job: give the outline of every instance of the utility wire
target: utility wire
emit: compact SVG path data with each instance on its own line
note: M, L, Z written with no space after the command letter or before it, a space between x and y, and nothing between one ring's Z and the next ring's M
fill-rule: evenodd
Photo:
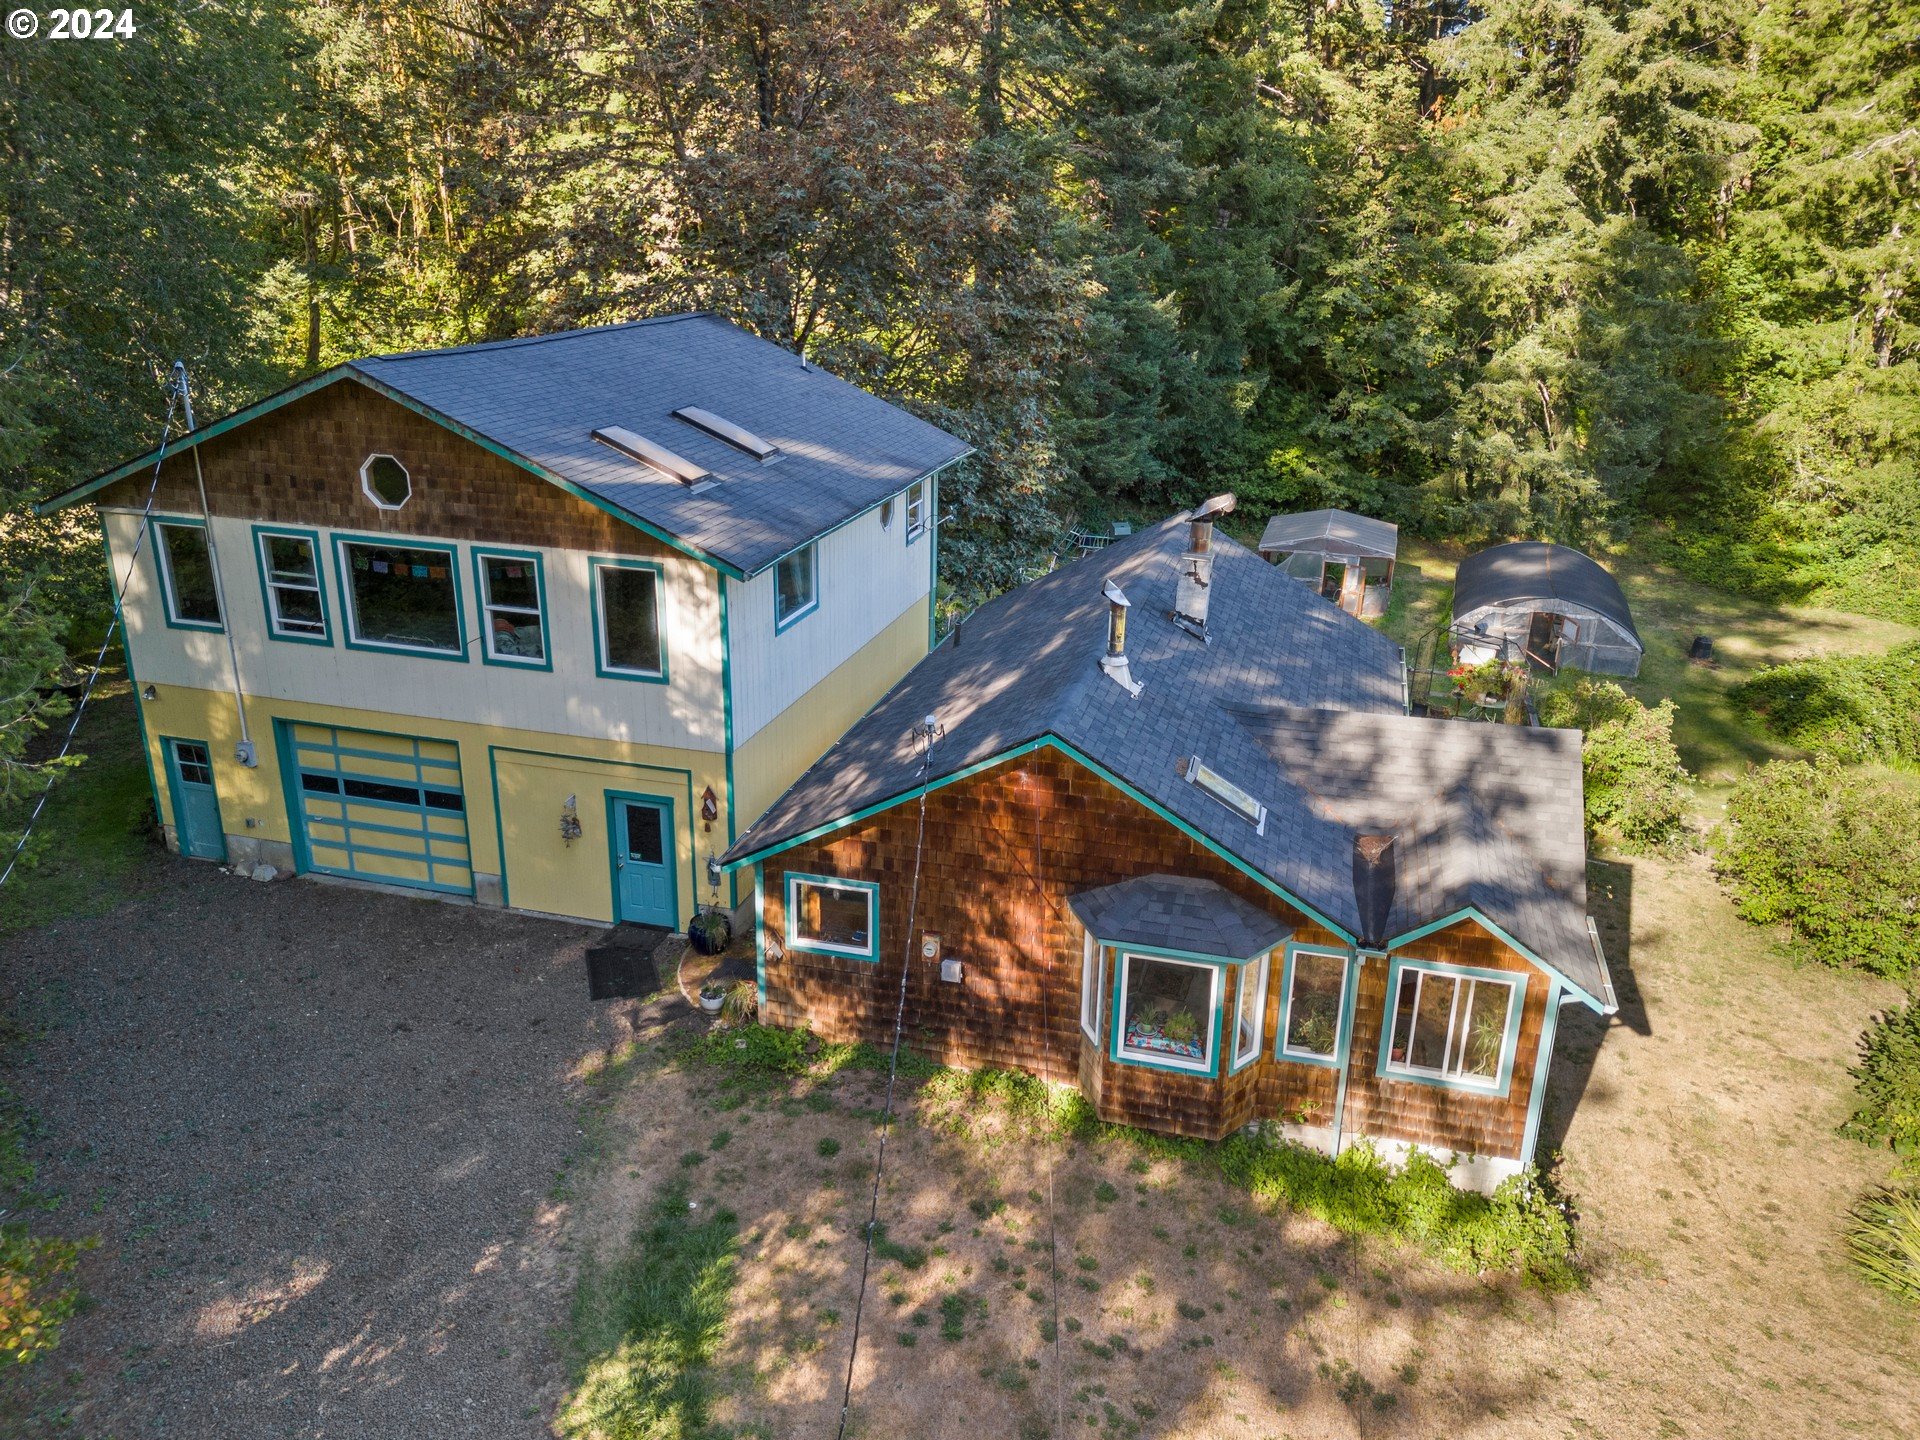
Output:
M921 763L916 846L906 937L893 1032L887 1086L872 1185L861 1272L836 1440L844 1440L850 1417L851 1390L861 1333L865 1297L874 1245L874 1235L886 1148L892 1117L909 975L914 955L914 931L924 849L926 808L926 780L930 770L937 725L932 716L919 731L924 747Z
M121 607L150 527L150 519L175 409L185 391L185 363L177 361L167 383L167 406L158 452L142 511L142 518L126 569L115 592L114 613L98 651L57 756L49 763L49 775L0 876L0 888L4 886L15 870L61 771L60 764L69 754L120 622Z

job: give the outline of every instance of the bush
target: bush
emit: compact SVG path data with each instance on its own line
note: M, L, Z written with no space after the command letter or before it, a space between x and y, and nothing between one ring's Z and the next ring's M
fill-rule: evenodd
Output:
M1861 1038L1861 1063L1852 1069L1860 1102L1852 1115L1841 1127L1842 1133L1870 1144L1885 1144L1904 1157L1920 1156L1920 998L1901 1008L1876 1017L1873 1025Z
M1877 759L1920 765L1920 643L1904 645L1880 656L1846 656L1802 661L1771 667L1733 689L1735 700L1756 715L1771 734L1802 749L1854 761Z
M1684 833L1688 776L1671 737L1675 711L1669 699L1650 709L1613 682L1583 678L1569 686L1548 691L1539 702L1544 725L1582 728L1586 826L1590 836L1624 852L1641 853L1673 847Z
M1902 981L1920 972L1920 782L1898 773L1846 766L1826 757L1816 762L1775 762L1748 773L1729 798L1727 820L1715 836L1716 864L1743 918L1756 923L1790 925L1801 953L1828 965L1859 968Z
M1920 1186L1887 1187L1868 1194L1853 1210L1845 1237L1850 1258L1867 1281L1906 1299L1920 1304Z

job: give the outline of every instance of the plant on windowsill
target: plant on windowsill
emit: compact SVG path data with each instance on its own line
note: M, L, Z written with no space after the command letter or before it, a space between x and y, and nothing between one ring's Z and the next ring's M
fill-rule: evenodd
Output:
M1179 1009L1168 1016L1161 1028L1164 1035L1167 1039L1184 1044L1193 1042L1198 1035L1198 1023L1190 1011Z
M726 949L732 938L731 923L725 910L714 906L702 909L689 924L687 934L694 950L701 955L718 955Z

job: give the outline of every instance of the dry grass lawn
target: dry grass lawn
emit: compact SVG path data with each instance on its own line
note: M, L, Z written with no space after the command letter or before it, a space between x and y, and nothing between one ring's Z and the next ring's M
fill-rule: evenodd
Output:
M1841 1212L1885 1166L1871 1151L1838 1138L1855 1038L1893 987L1789 965L1733 915L1699 861L1596 865L1596 903L1621 980L1623 1012L1608 1024L1570 1010L1559 1041L1549 1132L1563 1146L1562 1183L1579 1206L1588 1289L1548 1298L1505 1278L1460 1276L1382 1242L1354 1242L1301 1215L1263 1213L1218 1180L1119 1143L1038 1144L990 1113L936 1114L911 1084L889 1152L880 1213L895 1251L874 1260L848 1434L966 1440L1038 1436L1273 1437L1900 1435L1914 1433L1920 1316L1859 1283L1843 1265L1836 1238ZM742 1244L731 1311L706 1381L722 1433L778 1437L833 1435L848 1352L883 1080L856 1072L743 1090L726 1070L676 1054L671 1034L639 1053L611 1102L601 1167L576 1206L572 1243L608 1254L665 1186L685 1179L697 1207L726 1206L739 1215Z

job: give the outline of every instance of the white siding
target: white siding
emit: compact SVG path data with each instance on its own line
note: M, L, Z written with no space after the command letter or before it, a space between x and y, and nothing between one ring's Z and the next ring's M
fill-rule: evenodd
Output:
M342 596L332 554L332 533L321 530L322 564L332 639L331 647L270 639L251 522L216 517L213 523L228 618L237 642L243 688L252 695L577 736L708 751L725 748L716 573L678 555L665 558L667 685L599 677L596 670L588 553L543 548L551 672L483 664L479 647L480 617L470 543L395 535L380 538L397 545L416 538L454 545L469 648L465 663L347 648ZM170 628L164 619L151 544L143 545L123 609L134 669L141 682L224 690L232 686L226 639L218 632ZM137 513L103 513L113 559L114 584L124 575L141 520ZM502 539L503 548L535 549Z
M929 593L934 543L933 486L929 484L928 528L912 545L907 544L904 494L894 498L891 528L883 530L877 506L818 540L818 609L775 634L775 576L772 568L745 582L727 581L735 744L742 744Z

